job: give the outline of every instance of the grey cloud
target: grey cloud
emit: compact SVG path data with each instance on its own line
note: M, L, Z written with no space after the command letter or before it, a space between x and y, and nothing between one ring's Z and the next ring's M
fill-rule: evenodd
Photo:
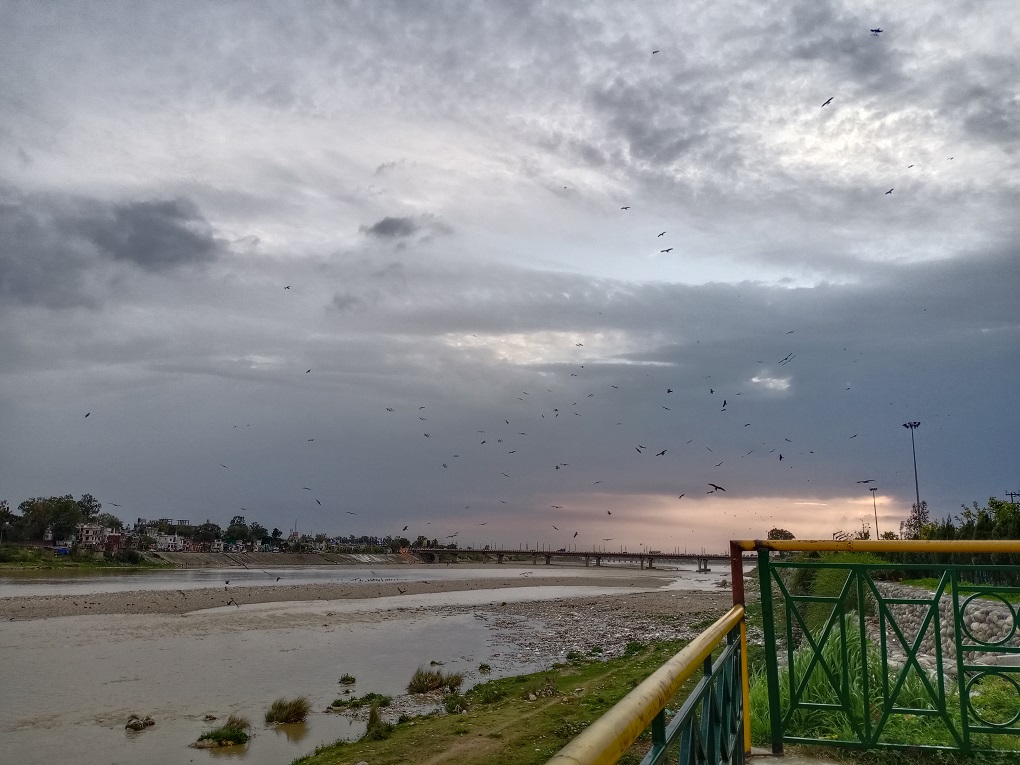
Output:
M193 203L182 199L164 201L147 201L116 205L94 218L81 221L80 230L84 236L93 242L102 255L118 260L127 260L149 270L161 270L182 265L204 263L214 259L219 248L210 226Z
M386 216L370 226L362 225L358 230L368 236L384 239L400 239L413 236L418 233L423 233L427 235L446 234L452 233L452 228L431 215L423 215L415 217L398 217Z
M149 271L159 271L212 261L221 248L208 223L194 204L182 199L134 202L119 204L72 198L34 197L20 198L12 193L6 202L0 202L0 295L18 303L57 307L98 305L105 292L105 284L113 274L106 271L114 262L125 261Z
M359 230L367 235L382 238L394 238L411 236L418 231L420 227L413 217L392 217L388 216L369 226L362 226Z

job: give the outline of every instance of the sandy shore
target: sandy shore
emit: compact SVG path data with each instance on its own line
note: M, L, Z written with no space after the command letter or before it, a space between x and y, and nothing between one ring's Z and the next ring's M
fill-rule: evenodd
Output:
M372 582L333 584L276 584L268 586L225 586L213 589L158 591L148 590L78 595L38 596L0 598L0 620L25 620L82 615L125 614L175 614L233 605L351 599L366 599L397 595L414 595L426 593L542 586L631 587L647 589L664 586L674 579L670 575L646 572L612 572L603 576L578 578L536 572L534 575L449 581L430 581L427 569L422 569L422 579L404 582Z

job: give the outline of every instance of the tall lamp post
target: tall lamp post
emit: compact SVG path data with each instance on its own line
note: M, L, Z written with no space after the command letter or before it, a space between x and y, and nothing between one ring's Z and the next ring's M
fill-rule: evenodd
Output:
M917 421L904 423L902 426L910 430L911 436L912 451L915 482L916 509L920 510L920 503L918 483L916 459L916 452L914 440L914 430L922 424Z
M875 519L876 539L880 539L878 524L877 512L876 493L878 489L877 487L870 487L869 490L872 494L873 498L873 504Z

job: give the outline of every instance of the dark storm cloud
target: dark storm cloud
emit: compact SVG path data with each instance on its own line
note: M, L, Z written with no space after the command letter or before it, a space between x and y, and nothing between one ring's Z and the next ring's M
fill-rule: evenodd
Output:
M214 259L219 248L210 226L193 203L182 199L136 202L114 206L80 222L79 231L94 244L101 255L118 260L127 260L148 270L157 271L184 265L205 263Z
M418 233L433 234L447 234L452 233L452 228L438 220L433 215L423 215L415 217L398 217L386 216L370 226L363 225L359 228L360 232L368 236L383 239L400 239L410 237Z
M369 226L362 226L359 230L367 235L382 238L395 238L411 236L421 229L415 218L407 217L394 217L388 216Z
M182 199L132 202L121 204L71 198L9 196L0 203L0 295L20 303L60 307L97 304L105 292L102 282L108 277L103 268L113 262L127 262L148 271L161 271L213 261L223 245L213 236L211 227L193 203Z

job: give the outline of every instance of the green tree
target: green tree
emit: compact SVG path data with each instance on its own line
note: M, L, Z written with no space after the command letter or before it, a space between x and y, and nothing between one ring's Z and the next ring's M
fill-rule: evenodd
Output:
M238 515L232 518L230 524L224 534L225 540L229 543L233 543L239 541L248 541L250 537L250 529L243 516Z
M199 542L210 544L221 537L222 533L220 525L208 522L197 527L197 532L196 537Z
M77 503L80 512L85 523L94 523L101 510L102 504L91 494L85 493Z
M262 542L270 538L268 530L258 522L252 522L249 527L250 536L252 540Z
M282 536L282 531L278 528L274 527L271 534L271 538L274 540L279 540Z
M108 528L116 531L121 531L124 527L123 522L117 517L109 513L100 513L92 520L95 524L99 525L105 529Z

